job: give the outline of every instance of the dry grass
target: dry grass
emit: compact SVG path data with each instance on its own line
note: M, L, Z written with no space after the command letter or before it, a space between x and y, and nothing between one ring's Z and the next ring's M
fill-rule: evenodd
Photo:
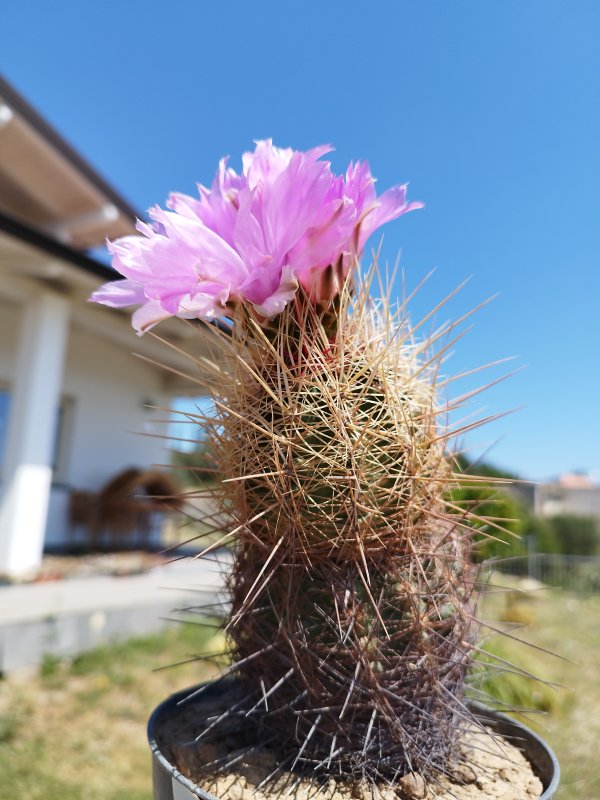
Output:
M600 772L597 767L600 742L600 671L598 667L598 653L600 649L600 597L570 594L559 590L541 589L520 597L518 603L526 605L528 612L524 625L512 627L511 633L559 657L519 645L503 643L505 655L536 674L565 688L549 689L537 682L525 687L522 680L517 690L529 703L534 702L548 711L529 716L528 724L539 732L554 749L560 761L562 778L556 800L600 800ZM487 607L490 616L499 619L510 617L515 607L515 603L499 593L488 600ZM498 636L490 644L498 644Z
M150 762L145 730L147 718L154 706L171 693L215 674L215 668L203 660L163 671L151 671L201 652L211 652L220 643L210 640L212 630L193 626L181 626L158 637L151 637L97 650L64 664L47 658L37 677L5 680L0 685L0 751L1 797L35 800L146 800L151 796Z
M547 738L558 754L563 766L562 788L556 800L597 800L600 796L600 772L598 768L598 750L600 746L600 671L598 667L598 653L600 649L600 597L563 596L559 594L554 596L551 602L541 603L538 622L532 632L532 640L551 651L563 654L572 660L556 662L552 665L553 678L571 689L562 696L556 712L549 717Z

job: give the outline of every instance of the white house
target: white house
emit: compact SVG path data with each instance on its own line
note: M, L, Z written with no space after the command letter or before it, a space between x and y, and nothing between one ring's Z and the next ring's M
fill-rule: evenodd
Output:
M148 404L167 407L172 396L190 391L190 385L177 375L132 355L132 351L179 371L189 371L189 362L149 336L136 337L126 313L89 304L86 297L101 283L116 277L112 269L87 255L91 248L102 246L106 235L113 238L134 232L135 211L47 124L9 84L0 78L0 467L0 573L17 576L37 569L45 544L63 543L68 535L68 504L73 490L97 490L116 473L130 465L148 466L166 461L166 443L153 435L165 432L165 422L156 422ZM194 332L169 321L160 326L172 342L182 345Z

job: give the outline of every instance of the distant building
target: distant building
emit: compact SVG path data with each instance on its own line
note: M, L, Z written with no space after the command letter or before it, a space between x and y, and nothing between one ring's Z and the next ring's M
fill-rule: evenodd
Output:
M96 491L124 467L166 462L165 442L154 436L166 430L146 405L168 407L171 396L190 392L190 385L175 373L189 370L188 361L149 336L138 338L132 330L128 313L88 304L87 297L101 283L118 277L112 269L88 255L90 250L103 245L106 236L112 238L135 233L136 211L107 183L7 82L0 80L0 574L21 575L39 566L44 545L65 543L69 533L69 501L74 490ZM194 332L168 321L161 325L161 332L183 347ZM162 363L174 370L169 374L152 362ZM132 357L132 350L150 360Z
M575 473L568 473L560 476L555 482L535 485L534 504L534 512L542 516L552 516L568 514L600 518L600 487L588 476Z
M522 501L535 513L540 516L547 517L562 515L575 515L600 518L600 486L588 475L577 473L566 473L559 476L555 481L540 483L526 482L513 484L510 488L510 493Z

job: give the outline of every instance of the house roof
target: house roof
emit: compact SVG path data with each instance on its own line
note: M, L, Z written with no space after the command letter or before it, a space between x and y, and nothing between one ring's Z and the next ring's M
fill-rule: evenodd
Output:
M0 76L0 212L78 251L102 245L106 236L113 238L134 233L137 211L112 187L73 148L7 81Z
M136 211L113 189L94 170L7 82L0 77L0 278L0 302L22 302L44 287L68 295L72 306L72 322L121 347L134 350L163 375L166 387L178 392L200 393L202 389L184 377L190 370L190 361L183 353L187 341L196 338L193 325L179 325L180 320L164 320L159 332L168 338L172 346L168 346L151 334L139 339L133 334L129 311L87 304L88 295L102 282L122 277L110 267L86 253L86 249L103 244L106 236L112 238L135 233ZM194 341L194 351L202 351L202 343ZM171 370L169 379L160 364Z
M105 280L114 280L118 274L110 267L82 252L75 250L43 232L32 227L0 211L0 232L34 250L79 267L91 274Z

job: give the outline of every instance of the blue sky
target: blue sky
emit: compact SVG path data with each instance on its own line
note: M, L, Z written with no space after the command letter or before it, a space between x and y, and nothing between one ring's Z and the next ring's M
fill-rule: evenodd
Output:
M600 57L600 3L596 0L470 0L347 2L262 2L186 0L83 3L79 0L5 2L0 13L3 38L0 67L8 79L140 210L163 200L171 189L193 192L195 181L210 182L219 156L230 153L235 166L254 138L272 137L276 143L303 149L326 141L334 144L333 166L341 172L350 159L368 158L381 188L409 180L412 199L424 200L427 207L386 226L382 256L393 262L400 251L408 286L413 286L434 266L437 271L412 307L417 318L467 276L474 276L448 310L456 316L497 291L501 295L477 316L476 326L459 345L446 367L448 373L513 354L527 368L480 399L482 416L518 406L525 407L468 439L474 451L497 441L488 458L534 479L577 468L600 472L599 380L600 317Z

